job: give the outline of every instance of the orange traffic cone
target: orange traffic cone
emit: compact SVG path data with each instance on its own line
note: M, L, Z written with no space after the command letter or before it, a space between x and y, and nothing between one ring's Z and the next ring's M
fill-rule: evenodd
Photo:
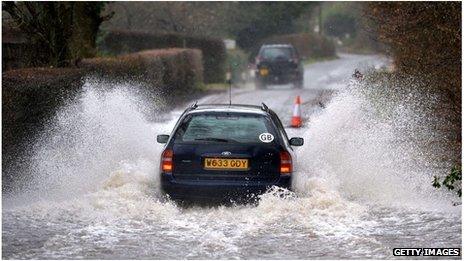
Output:
M301 127L302 123L301 114L301 109L300 107L301 103L299 94L296 98L294 107L293 114L291 122L291 127L297 128Z

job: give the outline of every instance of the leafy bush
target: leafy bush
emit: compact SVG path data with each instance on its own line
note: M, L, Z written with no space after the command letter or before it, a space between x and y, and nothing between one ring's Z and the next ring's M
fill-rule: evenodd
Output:
M86 69L90 75L108 78L114 81L136 81L142 83L146 86L148 91L162 95L168 99L180 95L191 92L202 82L203 67L201 61L201 51L189 49L164 49L150 50L113 57L107 57L86 59L82 60L80 66Z
M457 114L461 114L461 3L457 2L370 2L365 12L373 21L380 40L389 46L394 58L396 68L402 72L420 77L425 75L430 76L434 79L433 85L448 92Z
M142 32L126 31L106 31L101 37L98 42L98 48L101 53L118 55L150 49L171 48L175 47L180 48L190 48L202 50L203 59L204 79L205 83L224 82L225 73L226 51L223 41L219 39L203 37L187 36L179 34L171 33L155 34Z
M363 4L358 2L330 2L323 5L321 16L322 22L322 29L324 33L330 36L341 38L345 38L345 36L352 37L357 34L360 28L359 27L362 16L360 13Z
M434 177L433 186L437 188L439 188L442 186L446 187L448 190L455 191L458 196L461 197L462 195L462 183L461 185L462 177L462 169L460 165L456 166L454 166L451 171L448 175L444 177L443 181L440 181L440 178L436 176Z
M226 16L229 23L224 26L236 40L239 47L248 52L253 51L257 43L273 35L293 33L297 32L296 20L306 13L310 13L317 4L316 2L293 1L256 2L250 1L241 1L234 4Z
M440 118L453 118L453 124L437 124L436 128L448 128L453 135L442 136L444 141L449 142L453 145L447 148L448 158L456 158L452 155L460 154L462 150L461 141L461 134L462 106L461 101L462 93L461 84L462 76L461 71L462 67L461 60L461 14L461 3L457 2L378 2L369 4L365 12L372 20L378 34L378 38L388 46L393 56L397 73L412 75L417 78L425 78L429 79L427 86L445 94L446 100L441 104L450 108L440 111ZM442 180L438 177L434 177L433 186L438 187L444 186L450 190L454 190L461 197L461 169L460 164L461 156L454 160L454 165L458 165ZM423 87L417 89L423 92Z
M345 37L346 34L352 36L356 34L357 25L356 24L356 20L354 16L350 14L344 13L329 13L323 23L323 29L327 35L337 37Z

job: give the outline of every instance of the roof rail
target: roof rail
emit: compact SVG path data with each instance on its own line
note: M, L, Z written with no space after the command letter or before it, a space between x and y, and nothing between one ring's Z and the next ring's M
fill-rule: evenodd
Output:
M261 109L264 111L268 112L269 110L268 106L263 102L262 105Z
M197 105L198 101L196 101L188 108L191 110L195 109L199 106Z

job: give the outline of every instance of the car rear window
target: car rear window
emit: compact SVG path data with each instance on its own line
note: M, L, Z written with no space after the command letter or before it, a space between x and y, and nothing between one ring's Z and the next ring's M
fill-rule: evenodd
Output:
M175 142L234 142L245 143L262 142L259 137L262 133L269 133L276 137L274 129L267 118L263 115L247 114L232 114L194 114L188 115L178 129L175 135Z
M262 51L261 56L265 59L275 59L279 57L285 58L289 58L292 57L292 52L291 48L283 47L271 47L269 48L264 48Z

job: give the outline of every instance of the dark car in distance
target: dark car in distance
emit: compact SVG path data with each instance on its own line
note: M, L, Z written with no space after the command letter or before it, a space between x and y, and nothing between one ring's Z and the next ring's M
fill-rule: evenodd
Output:
M160 163L160 175L161 191L166 194L172 199L183 201L238 201L252 199L266 191L273 186L291 189L292 173L296 172L294 164L296 157L292 146L301 146L305 141L301 138L288 138L285 130L277 115L265 105L261 106L245 105L223 105L219 104L201 105L194 104L183 112L170 135L157 135L157 142L166 144L162 153Z
M286 84L291 83L296 88L303 88L304 78L304 70L301 58L295 48L289 44L274 44L270 45L263 45L260 49L255 61L256 66L255 77L255 84L258 89L266 88L267 85L272 84Z

